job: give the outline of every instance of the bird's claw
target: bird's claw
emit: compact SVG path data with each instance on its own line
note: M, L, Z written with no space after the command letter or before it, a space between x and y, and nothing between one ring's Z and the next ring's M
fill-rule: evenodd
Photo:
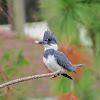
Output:
M56 78L56 77L60 75L60 73L59 73L55 75L50 77L50 79Z

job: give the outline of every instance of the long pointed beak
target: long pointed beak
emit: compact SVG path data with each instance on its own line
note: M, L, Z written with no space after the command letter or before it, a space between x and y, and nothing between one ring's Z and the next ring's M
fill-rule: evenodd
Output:
M35 41L35 43L40 44L47 44L47 42L45 41Z

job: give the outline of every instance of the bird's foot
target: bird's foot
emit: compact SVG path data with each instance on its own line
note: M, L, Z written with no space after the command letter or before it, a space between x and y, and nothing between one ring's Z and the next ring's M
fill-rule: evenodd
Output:
M60 73L58 73L55 75L50 77L50 79L56 78L56 77L60 75Z

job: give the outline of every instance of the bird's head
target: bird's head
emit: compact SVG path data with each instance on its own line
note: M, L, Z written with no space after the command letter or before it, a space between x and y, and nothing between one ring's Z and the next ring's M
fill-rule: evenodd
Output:
M54 35L54 33L50 33L47 29L47 31L45 31L44 36L42 41L35 41L35 43L42 44L44 45L46 51L47 48L48 49L53 49L57 50L58 48L56 38Z

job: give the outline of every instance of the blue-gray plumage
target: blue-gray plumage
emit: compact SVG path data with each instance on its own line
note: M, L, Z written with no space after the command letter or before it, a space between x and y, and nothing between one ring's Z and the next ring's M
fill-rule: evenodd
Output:
M55 38L54 33L49 34L51 33L48 31L47 30L44 34L43 40L44 42L47 38L49 41L47 42L51 41L49 42L53 44L57 43L56 36Z
M75 70L78 66L79 67L86 65L84 64L72 65L70 61L69 61L67 57L64 53L57 51L58 47L57 43L56 38L53 33L51 33L48 31L47 30L44 34L43 41L36 41L36 43L41 44L43 44L45 48L43 57L43 61L48 68L50 70L54 72L55 71L60 70L61 71L61 75L62 75L70 79L72 79L67 73L67 71L71 72L75 72L76 74Z
M44 57L47 59L49 55L54 55L54 56L56 59L57 63L65 69L67 69L69 71L74 71L73 67L69 60L68 59L62 52L56 51L53 49L49 49L45 51L44 52Z

